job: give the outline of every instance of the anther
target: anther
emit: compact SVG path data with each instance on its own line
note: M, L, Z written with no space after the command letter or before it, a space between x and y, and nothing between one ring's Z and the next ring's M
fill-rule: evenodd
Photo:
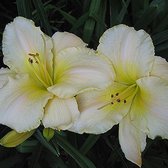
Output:
M38 57L39 55L39 53L34 54L32 53L28 53L28 55L34 57Z
M124 104L125 103L128 101L124 100Z
M115 97L113 96L115 95L111 94L111 98Z
M32 65L33 63L33 59L29 58L28 60Z
M116 96L120 95L118 94L120 93L116 93Z
M112 101L111 104L114 104Z
M122 100L118 99L115 101L119 102Z
M30 53L27 55L35 57L37 55Z

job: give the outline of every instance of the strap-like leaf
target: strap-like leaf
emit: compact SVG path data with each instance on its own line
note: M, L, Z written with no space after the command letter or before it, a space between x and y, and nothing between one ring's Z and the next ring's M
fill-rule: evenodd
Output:
M94 164L87 158L84 156L70 144L60 135L58 134L55 135L57 144L69 154L78 164L81 168L96 168Z
M34 5L37 10L40 20L41 21L43 26L45 29L46 33L48 33L48 35L52 35L51 27L48 20L44 7L44 6L41 0L33 0Z
M39 130L37 130L35 134L35 136L44 147L45 147L51 152L55 155L57 156L61 155L58 153L60 152L56 150L43 136Z
M89 135L88 137L80 149L80 152L85 155L94 145L97 141L99 139L100 135Z

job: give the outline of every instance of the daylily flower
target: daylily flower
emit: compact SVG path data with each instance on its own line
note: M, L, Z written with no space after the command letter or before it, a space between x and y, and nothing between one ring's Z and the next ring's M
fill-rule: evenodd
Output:
M92 133L96 134L103 133L110 129L115 125L119 123L119 141L122 149L127 159L135 163L140 167L142 163L141 158L141 153L144 149L146 145L146 136L153 139L157 136L160 136L164 138L168 138L168 102L167 104L168 96L168 63L163 58L154 56L154 47L151 38L145 31L141 30L137 31L132 28L125 25L118 25L106 31L100 39L100 43L97 50L99 53L106 56L110 64L113 65L116 76L112 85L109 86L101 91L86 92L78 95L77 99L81 113L80 119L76 121L74 125L70 130L81 133Z
M78 118L79 114L78 107L76 102L75 95L90 89L99 89L104 87L109 83L110 83L113 76L109 77L105 72L110 71L111 68L101 57L97 56L95 52L85 47L86 45L80 38L70 33L64 32L57 32L50 38L41 31L39 27L35 27L33 21L20 17L16 17L13 22L12 22L7 25L3 34L3 46L4 62L9 68L0 69L0 123L6 125L20 133L32 130L38 127L42 123L47 128L59 129L64 130L70 127L74 121Z

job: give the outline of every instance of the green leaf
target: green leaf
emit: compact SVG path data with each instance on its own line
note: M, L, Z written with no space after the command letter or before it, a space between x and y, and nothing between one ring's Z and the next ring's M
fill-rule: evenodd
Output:
M89 8L91 1L92 0L83 0L83 13L87 12Z
M110 27L111 27L117 24L117 20L119 13L121 9L121 5L120 1L116 0L109 0L109 17Z
M122 22L127 11L127 9L129 5L131 0L127 0L126 2L123 0L122 3L123 1L123 6L117 18L118 24Z
M161 44L156 46L155 50L157 51L155 52L158 52L168 49L168 41L166 42L165 42Z
M81 168L96 168L94 164L87 158L84 156L76 149L64 139L61 135L57 134L54 136L56 137L56 141L60 147L66 151L78 164Z
M143 14L139 19L138 21L137 19L137 21L134 26L135 26L136 29L142 29L140 28L146 29L149 24L152 23L152 22L156 17L158 13L158 7L156 6L150 6L149 8L145 10Z
M16 155L15 156L11 156L0 161L0 167L3 168L12 168L23 159L23 157Z
M157 26L154 31L157 32L162 31L167 28L168 28L168 13L161 21L158 25L157 23ZM156 22L157 22L157 21L156 20Z
M110 148L114 151L112 152L116 152L117 154L121 159L121 160L123 163L125 167L125 168L129 168L125 160L124 159L123 152L122 154L121 148L119 151L118 148L112 145L108 138L105 138L105 141L106 143L109 147Z
M83 35L83 40L87 43L89 43L90 42L93 35L93 34L95 27L96 22L98 19L98 13L100 8L101 0L92 0L90 4L89 13L89 17L84 26Z
M28 131L30 132L19 133L14 130L13 130L9 132L1 139L0 140L0 145L7 147L15 147L20 144L22 143L31 136L32 136L35 131L36 130Z
M91 18L89 18L86 22L84 27L83 34L83 40L87 43L89 43L91 40L91 38L93 34L94 28L96 23L95 20L94 20Z
M30 0L16 0L17 9L19 17L20 16L21 16L31 19L32 17L32 5Z
M35 136L44 147L45 147L55 155L58 157L60 154L48 141L44 138L39 130L37 130L35 134Z
M105 16L107 11L107 7L106 6L107 2L105 1L101 1L100 9L99 10L98 17L99 19L97 21L95 30L96 34L95 37L96 35L97 42L98 40L105 30L105 24L106 20L105 22Z
M132 12L133 22L135 22L141 17L143 13L149 6L149 0L134 0L132 1L131 2Z
M82 24L83 26L85 22L88 18L89 14L89 12L85 12L87 13L84 13L81 17L77 19L75 23L74 22L73 26L70 31L73 32L77 30L78 30L78 28L82 26Z
M87 155L87 153L94 145L100 137L100 135L89 135L88 137L80 149L80 152L85 155L86 153Z
M45 11L44 6L41 0L33 0L34 5L37 11L38 15L43 27L44 27L46 33L48 33L48 35L52 35L51 27L49 23L49 21L47 17L47 15Z
M36 146L37 146L38 142L37 140L27 140L25 141L21 144L19 146L18 145L16 149L21 153L29 153L33 151Z
M75 17L74 17L68 13L60 9L58 9L58 10L67 21L72 25L74 25L76 21L77 21Z
M97 15L98 13L100 8L101 0L92 0L90 5L89 14L90 17L95 19L96 21Z
M29 167L31 168L35 168L39 166L39 159L42 152L42 145L40 144L41 145L37 145L32 153L32 154L29 159L29 163L30 163Z
M45 150L46 154L45 158L48 163L50 168L71 168L67 166L65 162L65 161L62 160L61 157L56 157L51 153L47 151L46 152Z
M168 40L168 30L164 30L166 31L160 32L152 36L153 41L155 46L156 45L157 45L162 43Z

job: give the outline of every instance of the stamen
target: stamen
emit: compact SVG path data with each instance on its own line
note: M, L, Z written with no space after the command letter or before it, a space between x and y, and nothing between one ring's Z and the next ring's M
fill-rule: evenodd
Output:
M28 53L29 56L31 56L35 57L36 55L32 53Z
M115 101L119 102L122 100L118 99Z
M28 60L32 65L33 63L33 59L29 58Z
M136 93L137 92L137 88L136 84L133 84L129 86L119 93L117 92L115 95L111 94L110 95L110 99L108 99L104 105L98 108L98 110L100 110L108 106L112 105L115 107L115 105L116 105L121 102L125 103L123 104L127 103L127 98L131 97L129 96L133 97ZM110 107L113 108L112 106Z
M39 64L40 61L38 57L39 57L39 53L34 54L32 53L27 54L32 57L34 58L32 59L33 58L29 58L29 62L32 64L33 63L33 59L34 59L36 64ZM31 61L30 62L30 60L31 60Z
M43 57L41 57L39 53L35 52L37 53L28 53L29 57L28 60L30 64L31 62L31 68L33 72L39 80L43 85L47 87L50 86L54 84L52 78L53 74L51 74L48 72L46 60L47 59L43 59ZM48 54L47 53L46 46L46 42L44 37L42 35L42 38L44 42L44 48L45 52L44 55ZM44 84L45 82L45 85Z
M47 70L43 68L43 63L42 65L39 57L39 53L34 53L36 54L30 53L27 54L31 57L28 58L28 62L31 64L31 68L33 71L33 72L39 81L47 88L49 86L48 83L47 84L44 78L43 79L43 74L46 73ZM38 66L34 65L36 64L40 64Z

